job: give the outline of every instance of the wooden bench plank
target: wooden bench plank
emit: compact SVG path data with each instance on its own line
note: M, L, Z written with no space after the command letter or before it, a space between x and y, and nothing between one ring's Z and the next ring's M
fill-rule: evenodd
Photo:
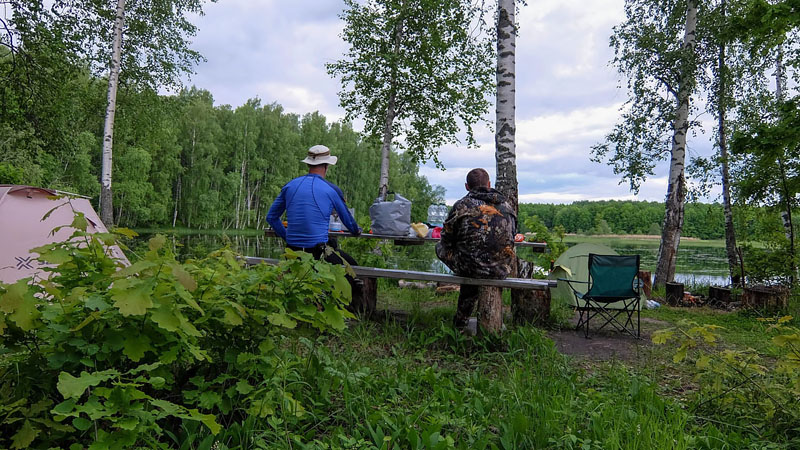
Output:
M424 238L405 236L396 236L362 233L358 237L375 239L394 240L397 245L419 245L428 242L438 242L440 239L428 238ZM547 247L547 243L537 242L515 242L515 246L531 248L535 252L545 252ZM332 232L328 234L330 238L343 238L354 237L350 232ZM276 237L274 229L265 229L265 236L272 237Z
M557 280L513 278L507 278L502 280L494 279L484 279L461 277L456 275L406 270L385 269L361 266L351 266L358 277L404 279L439 282L455 284L465 284L520 289L546 290L557 286ZM270 258L244 257L247 264L252 265L261 263L276 264L281 260Z

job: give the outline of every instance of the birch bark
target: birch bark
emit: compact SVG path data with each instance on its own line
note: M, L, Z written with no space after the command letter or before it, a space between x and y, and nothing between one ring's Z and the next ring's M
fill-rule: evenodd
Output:
M666 282L673 281L675 272L676 258L684 220L684 210L686 193L685 178L685 164L686 142L689 123L688 119L691 93L693 84L692 73L694 69L685 57L682 64L677 99L677 107L673 129L670 166L666 199L665 216L658 256L658 260L654 284L658 286L664 286ZM694 54L696 44L697 0L688 0L683 47L688 56Z
M516 212L518 205L518 188L515 151L515 39L516 35L515 14L515 0L498 0L497 46L497 63L496 80L497 84L496 101L496 132L495 136L496 150L495 154L496 162L496 188L505 195Z
M125 0L118 0L117 5L114 29L114 37L112 45L112 57L109 77L107 97L107 106L104 125L101 178L100 213L103 222L109 227L113 225L112 172L112 155L114 122L116 107L116 98L121 60L121 48L124 22Z

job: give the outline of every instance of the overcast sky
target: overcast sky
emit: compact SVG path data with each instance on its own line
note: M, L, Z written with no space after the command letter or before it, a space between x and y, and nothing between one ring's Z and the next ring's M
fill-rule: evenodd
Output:
M521 202L567 203L578 200L633 199L663 201L666 191L667 164L663 163L635 197L607 165L590 162L590 147L603 139L617 121L626 92L617 88L621 81L609 62L613 54L607 43L612 27L623 19L623 0L530 0L517 17L520 28L516 46L517 164ZM338 103L339 82L327 75L324 65L341 57L347 47L339 36L343 25L338 16L344 7L342 0L222 0L206 6L204 16L194 20L199 29L192 46L208 59L200 64L189 82L212 93L217 104L241 105L249 98L259 97L263 103L278 102L288 111L300 114L318 111L332 121L342 119L344 112ZM476 133L481 148L447 147L439 150L444 172L427 163L421 170L431 183L445 186L448 204L464 195L464 177L472 167L485 167L494 176L494 135L489 128L479 125ZM688 156L706 155L713 151L707 135L700 134L693 139L690 134ZM493 111L486 117L493 121Z

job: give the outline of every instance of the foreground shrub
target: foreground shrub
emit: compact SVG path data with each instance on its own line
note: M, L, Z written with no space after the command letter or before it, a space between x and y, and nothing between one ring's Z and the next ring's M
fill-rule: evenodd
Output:
M800 341L800 329L792 325L792 316L770 319L759 319L764 325L763 339L774 344L761 351L751 348L741 349L719 348L718 325L701 325L688 321L681 321L676 327L655 332L652 339L655 344L677 343L678 347L672 360L676 363L687 362L694 365L699 383L699 389L692 408L700 421L709 420L719 425L721 430L728 430L733 435L743 435L742 441L749 439L790 443L796 446L800 444Z
M293 370L282 355L283 336L292 329L342 330L349 313L342 308L349 302L350 290L343 268L314 260L308 255L287 251L287 260L276 266L261 265L248 269L229 250L218 251L202 260L179 264L160 235L150 240L148 249L141 259L126 268L106 254L107 246L119 243L113 234L86 234L86 221L79 213L72 224L77 230L68 241L36 248L50 279L24 279L0 289L0 448L45 448L56 446L75 448L129 448L135 445L167 448L167 436L173 436L185 422L198 422L215 435L225 425L250 415L263 418L276 414L301 417L306 407L296 399L303 386L285 382Z

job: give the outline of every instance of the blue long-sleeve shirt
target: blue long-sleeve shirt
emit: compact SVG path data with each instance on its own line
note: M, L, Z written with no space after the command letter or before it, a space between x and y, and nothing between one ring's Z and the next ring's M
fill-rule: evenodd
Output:
M296 178L287 183L282 189L279 195L273 203L267 215L267 221L279 236L285 240L290 246L309 248L328 241L329 219L334 208L346 228L354 235L360 234L360 229L345 203L342 191L335 185L316 174L308 174ZM287 214L288 228L283 225L280 218L285 210Z

